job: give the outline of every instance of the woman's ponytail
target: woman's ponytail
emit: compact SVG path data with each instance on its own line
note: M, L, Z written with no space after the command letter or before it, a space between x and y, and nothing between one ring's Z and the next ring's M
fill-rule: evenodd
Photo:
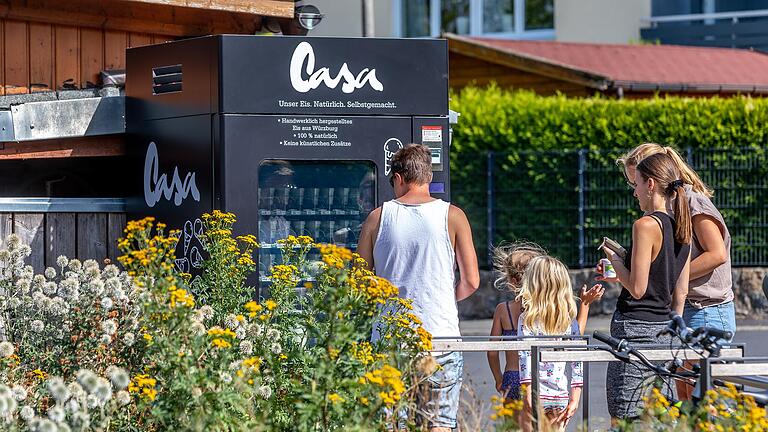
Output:
M676 228L675 229L675 239L678 243L685 244L690 244L692 236L692 225L689 205L684 186L683 180L675 180L668 185L666 193L671 199L674 195L674 208Z

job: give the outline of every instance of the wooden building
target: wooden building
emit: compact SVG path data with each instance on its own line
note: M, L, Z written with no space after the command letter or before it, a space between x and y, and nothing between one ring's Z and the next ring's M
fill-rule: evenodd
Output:
M116 242L125 224L124 196L96 180L98 175L118 171L124 166L124 103L120 84L105 89L101 71L119 71L125 68L125 49L130 47L216 33L251 34L259 31L266 19L289 20L294 18L294 0L0 0L0 243L14 231L33 247L32 263L37 270L53 264L57 256L100 259L117 257Z
M664 94L706 97L717 95L726 96L741 94L763 96L768 94L768 55L761 52L741 49L662 45L627 45L574 43L480 38L446 34L449 44L450 87L460 88L470 84L483 85L494 82L503 87L529 89L543 95L561 93L569 96L580 97L602 94L611 97L624 97L641 98Z

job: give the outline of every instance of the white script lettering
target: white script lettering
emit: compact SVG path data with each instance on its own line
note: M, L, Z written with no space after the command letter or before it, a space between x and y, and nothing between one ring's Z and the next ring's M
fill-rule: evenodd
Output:
M159 176L159 160L157 148L155 142L150 142L145 158L144 173L144 195L146 204L150 207L154 207L159 202L162 196L169 202L173 196L173 201L176 206L180 206L190 193L195 201L200 201L200 194L195 181L195 173L187 173L183 182L180 178L178 171L178 167L174 167L172 178L169 184L167 174L163 174Z
M325 67L315 70L315 55L312 46L307 42L301 42L296 48L292 56L290 67L290 77L292 85L297 92L305 93L318 87L323 84L332 89L336 88L339 82L343 79L342 89L343 93L352 93L357 89L369 84L374 90L383 91L383 86L376 76L376 69L365 68L356 75L349 71L347 63L343 64L336 77L332 77L329 68ZM306 74L310 76L306 81L302 75L302 68L306 62Z

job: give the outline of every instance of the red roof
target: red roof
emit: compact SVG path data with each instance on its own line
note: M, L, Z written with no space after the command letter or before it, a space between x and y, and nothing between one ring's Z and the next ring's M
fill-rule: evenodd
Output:
M765 91L768 87L768 55L755 51L740 49L680 46L672 45L631 45L576 43L545 41L528 41L482 38L464 38L482 46L511 54L600 76L613 83L613 87L626 86L633 87L676 86L698 88L699 92L707 89L733 91Z

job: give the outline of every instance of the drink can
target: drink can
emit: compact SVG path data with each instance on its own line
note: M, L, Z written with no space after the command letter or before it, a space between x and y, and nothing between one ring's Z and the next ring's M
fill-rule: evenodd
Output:
M608 278L616 278L617 276L616 272L610 260L606 258L604 258L600 260L600 261L602 265L603 273L603 277Z

